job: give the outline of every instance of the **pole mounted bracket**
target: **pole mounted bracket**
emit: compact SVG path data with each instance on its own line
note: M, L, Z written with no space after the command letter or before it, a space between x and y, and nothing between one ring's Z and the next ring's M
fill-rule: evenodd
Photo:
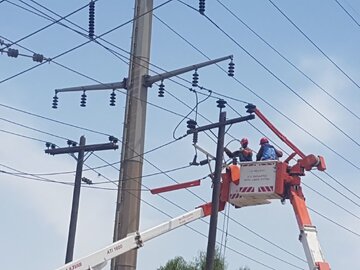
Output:
M155 76L145 75L143 77L143 85L146 87L152 87L152 84L156 82L164 80L181 74L207 66L226 60L231 59L234 57L231 55L223 57L196 64L182 68L162 73L163 74L153 75Z

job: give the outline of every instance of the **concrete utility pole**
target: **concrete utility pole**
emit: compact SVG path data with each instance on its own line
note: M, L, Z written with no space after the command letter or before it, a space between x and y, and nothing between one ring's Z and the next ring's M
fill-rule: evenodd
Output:
M105 90L109 89L113 90L122 88L127 90L126 106L125 111L121 158L121 165L119 177L119 183L115 217L114 234L113 242L125 237L130 233L138 231L139 227L142 175L145 132L147 97L147 88L160 81L226 60L230 60L228 75L233 76L234 71L233 56L231 55L166 72L152 76L148 75L148 69L150 58L150 51L152 19L153 0L135 0L134 22L133 23L131 53L128 78L124 78L123 82L101 83L103 84L56 89L52 107L56 109L58 105L58 99L57 94L64 92L73 92L82 91L84 96L86 91ZM112 260L111 265L111 270L136 270L137 250L132 250Z
M82 177L82 172L85 152L90 152L102 150L116 149L119 147L113 143L98 144L92 145L85 145L86 140L84 136L81 136L79 146L75 146L62 148L58 148L48 149L44 152L52 155L61 154L69 154L78 153L76 173L73 193L73 197L71 215L70 219L68 239L67 246L65 263L71 262L73 259L74 248L76 231L78 212L80 196L81 181ZM69 145L72 143L70 141Z
M152 19L153 0L136 0L135 5L131 53L128 81L124 132L123 130L122 161L119 178L119 186L115 217L114 237L114 241L124 238L130 232L134 232L138 230L139 226L141 187L141 183L143 163L143 157L138 155L143 153L144 149L146 112L147 88L143 83L143 77L148 75L148 69L150 57L150 51ZM112 270L129 269L136 269L137 250L133 250L112 260ZM122 181L126 178L131 180Z

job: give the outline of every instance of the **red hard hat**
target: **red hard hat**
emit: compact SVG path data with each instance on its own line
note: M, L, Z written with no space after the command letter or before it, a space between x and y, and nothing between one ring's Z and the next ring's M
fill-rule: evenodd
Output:
M242 144L240 145L247 144L248 144L248 139L246 138L242 138L240 142Z
M266 137L262 137L264 138L261 138L260 143L260 145L267 143L269 143L268 139Z

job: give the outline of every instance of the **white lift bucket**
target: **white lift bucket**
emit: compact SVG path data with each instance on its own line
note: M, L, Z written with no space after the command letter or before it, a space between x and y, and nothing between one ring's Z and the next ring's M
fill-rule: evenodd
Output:
M275 193L276 178L277 174L276 175L278 161L259 161L255 162L244 162L240 163L240 179L239 183L230 182L229 199L228 201L236 207L241 207L255 205L267 204L271 203L270 199L279 199L282 197Z

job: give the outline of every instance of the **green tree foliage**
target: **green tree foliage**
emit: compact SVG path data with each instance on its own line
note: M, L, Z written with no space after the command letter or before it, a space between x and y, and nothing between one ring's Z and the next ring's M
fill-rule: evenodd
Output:
M183 257L179 256L175 257L175 258L168 261L165 265L166 266L162 266L157 270L201 270L205 269L206 261L206 252L200 252L198 256L193 259L195 260L188 262L186 262ZM214 270L225 270L228 268L224 259L220 254L219 250L217 249L216 249L214 261Z

